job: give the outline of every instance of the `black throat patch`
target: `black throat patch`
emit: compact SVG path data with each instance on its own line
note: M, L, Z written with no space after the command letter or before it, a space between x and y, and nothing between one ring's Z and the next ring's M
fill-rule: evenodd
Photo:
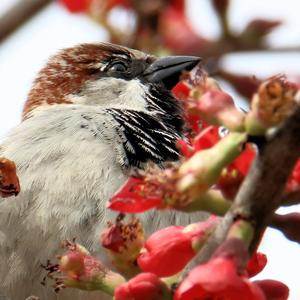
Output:
M178 101L162 85L152 84L145 96L147 103L149 112L144 112L132 110L124 110L111 108L106 110L115 120L119 126L114 127L117 134L123 142L123 147L128 163L125 167L127 168L134 167L143 168L147 162L151 161L157 164L161 164L167 161L178 161L179 153L176 147L176 141L182 137L183 126L182 111Z

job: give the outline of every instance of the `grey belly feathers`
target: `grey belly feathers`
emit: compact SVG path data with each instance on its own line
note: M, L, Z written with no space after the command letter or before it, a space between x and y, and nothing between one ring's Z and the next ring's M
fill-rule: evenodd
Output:
M16 162L21 188L20 194L15 198L0 199L0 295L6 295L12 300L21 300L31 295L39 296L41 300L64 299L110 299L99 292L87 293L76 290L68 289L57 295L52 290L50 286L44 287L39 283L45 274L40 265L49 259L53 261L60 250L59 245L64 240L76 237L76 241L82 244L105 262L107 259L99 244L99 236L108 221L113 221L117 214L105 208L110 198L128 178L126 167L127 159L124 155L124 145L119 133L122 128L111 114L101 108L76 106L61 105L38 111L12 131L3 142L0 155ZM186 224L199 219L199 214L187 214L170 211L163 212L152 211L139 215L148 233L171 224Z

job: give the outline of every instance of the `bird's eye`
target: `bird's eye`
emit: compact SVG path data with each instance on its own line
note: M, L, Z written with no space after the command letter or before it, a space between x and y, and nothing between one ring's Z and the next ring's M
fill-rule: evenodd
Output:
M121 62L116 62L114 63L109 66L109 70L115 72L121 73L126 71L127 69L127 65L126 67L125 63Z

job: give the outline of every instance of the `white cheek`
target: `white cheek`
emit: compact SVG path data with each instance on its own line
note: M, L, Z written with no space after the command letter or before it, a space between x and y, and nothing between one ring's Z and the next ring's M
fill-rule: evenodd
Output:
M102 106L104 107L113 108L131 109L138 110L145 110L147 106L145 98L145 94L148 90L147 86L143 85L140 81L136 79L127 81L122 79L114 78L103 78L98 80L87 82L83 88L81 93L77 95L70 95L65 99L74 103L79 104Z
M120 104L125 108L133 109L138 110L145 110L147 106L146 98L145 94L148 90L147 86L143 85L139 80L132 80L127 82L126 87L119 97Z

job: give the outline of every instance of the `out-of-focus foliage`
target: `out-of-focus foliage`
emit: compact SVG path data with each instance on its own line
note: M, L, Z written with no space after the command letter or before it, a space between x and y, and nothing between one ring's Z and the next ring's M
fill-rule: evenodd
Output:
M59 0L73 13L80 12L84 12L107 29L111 42L138 49L158 55L164 54L187 55L196 55L204 58L204 64L207 70L210 75L218 76L228 82L244 97L249 100L261 81L255 78L252 73L249 76L233 74L227 70L222 69L220 62L222 58L225 54L236 52L260 50L268 50L269 47L266 42L266 36L281 24L281 20L254 19L249 22L242 31L238 33L232 32L230 25L230 21L228 12L230 7L230 0L210 0L218 21L221 31L221 35L215 39L209 39L200 35L191 25L189 20L185 12L186 0L80 0L76 1L72 0ZM111 13L116 9L120 9L126 11L134 20L134 26L124 26L121 28L110 22Z

